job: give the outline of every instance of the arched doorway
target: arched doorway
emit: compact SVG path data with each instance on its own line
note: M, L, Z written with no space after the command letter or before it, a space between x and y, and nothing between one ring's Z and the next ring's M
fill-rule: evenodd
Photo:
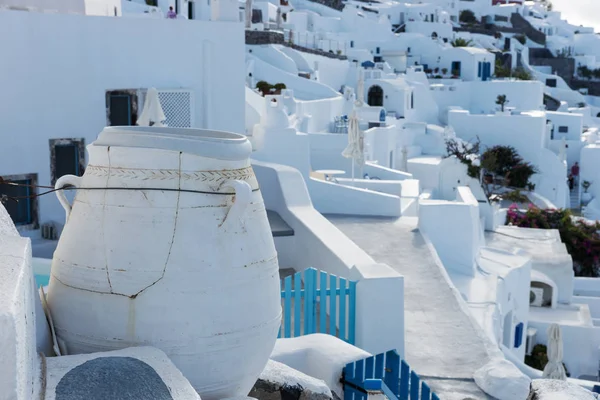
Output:
M374 85L369 88L368 95L368 102L369 106L383 106L383 90L380 86Z

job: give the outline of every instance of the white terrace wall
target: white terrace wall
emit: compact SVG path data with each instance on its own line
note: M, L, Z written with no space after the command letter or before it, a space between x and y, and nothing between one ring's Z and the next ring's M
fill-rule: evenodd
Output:
M259 182L266 208L278 213L294 231L294 235L288 243L275 239L280 265L284 267L292 267L299 271L311 267L342 277L358 281L356 303L356 345L374 355L395 348L402 356L404 352L404 278L385 264L376 264L373 259L318 212L313 207L302 174L297 170L290 167L253 160L252 165Z
M21 7L25 8L26 7L36 11L47 11L63 13L72 13L85 14L85 0L0 0L0 7L4 6Z
M37 378L36 351L36 331L33 277L31 263L31 245L29 239L20 237L4 207L0 203L0 372L0 400L17 400L34 399L35 383Z
M442 111L451 106L457 106L469 110L472 114L489 113L501 108L495 103L498 95L506 95L508 100L507 107L513 107L518 110L526 111L539 110L543 103L543 90L544 86L541 82L535 81L521 81L495 80L493 81L477 81L463 82L457 81L452 85L445 85L445 90L441 90L437 89L432 91L439 106ZM449 89L453 86L453 90Z
M162 19L113 18L60 14L49 14L2 10L0 14L0 46L9 57L4 57L0 65L0 108L4 111L0 123L0 131L12 137L0 149L0 175L38 173L38 183L45 186L51 184L49 139L64 138L84 138L86 145L93 141L106 124L106 90L156 87L160 89L184 88L192 90L195 97L193 105L196 127L244 133L244 44L242 23L196 21L192 23ZM51 220L63 221L64 212L54 196L40 197L40 222ZM134 41L144 32L152 32L150 36Z
M475 263L481 244L481 228L478 203L468 187L458 187L456 201L434 200L420 200L419 205L419 228L432 242L443 264L448 268L469 276L474 276Z

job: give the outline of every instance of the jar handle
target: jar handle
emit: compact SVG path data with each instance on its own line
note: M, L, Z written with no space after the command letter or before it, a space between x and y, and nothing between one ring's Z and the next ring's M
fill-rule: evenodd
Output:
M58 199L65 211L66 215L65 219L65 223L67 222L71 211L72 206L67 199L62 189L67 186L73 186L79 188L82 178L74 175L64 175L57 180L55 186L55 192Z
M234 202L232 206L229 210L223 221L220 225L221 227L226 221L230 220L234 221L238 220L242 217L248 206L250 204L252 191L251 186L245 181L238 180L235 180L227 182L222 186L233 188L235 191L235 198Z

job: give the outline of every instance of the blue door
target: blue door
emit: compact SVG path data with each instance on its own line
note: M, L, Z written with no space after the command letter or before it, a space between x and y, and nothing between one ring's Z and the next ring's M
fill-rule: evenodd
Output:
M491 63L489 62L486 62L482 63L482 72L481 77L482 75L482 80L485 81L489 80L489 79L491 75Z

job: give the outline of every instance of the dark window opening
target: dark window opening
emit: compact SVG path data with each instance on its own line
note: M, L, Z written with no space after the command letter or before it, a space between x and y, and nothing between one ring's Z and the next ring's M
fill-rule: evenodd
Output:
M35 230L37 227L37 199L33 196L38 193L34 185L37 185L37 174L26 174L22 175L4 176L4 183L0 185L0 196L6 196L5 201L3 205L12 219L13 223L17 226L30 226ZM14 183L19 185L9 185L5 183Z
M561 133L568 133L568 126L559 126L558 132Z
M137 92L136 90L117 90L113 91L108 91L106 95L107 119L107 125L112 126L132 126L136 124L137 120L138 103Z
M459 61L453 61L451 65L451 72L453 76L460 77L461 75L461 62Z
M71 175L82 176L85 168L85 156L84 139L50 139L51 171L52 184L54 185L57 179L65 175Z
M368 104L371 106L383 106L383 98L384 94L383 90L380 86L374 85L369 89L368 94Z

